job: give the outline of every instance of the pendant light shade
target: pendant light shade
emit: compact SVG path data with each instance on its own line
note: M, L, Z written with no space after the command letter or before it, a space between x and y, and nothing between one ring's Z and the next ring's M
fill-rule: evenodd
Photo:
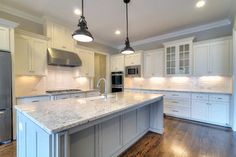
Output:
M126 55L127 54L131 54L135 52L134 50L130 45L128 34L128 3L131 1L129 0L124 0L124 2L126 5L126 27L127 35L125 43L125 47L121 50L121 53Z
M79 29L75 31L72 35L73 39L80 42L90 42L94 40L93 36L92 35L88 30L87 23L84 16L84 1L82 0L82 14L78 25Z

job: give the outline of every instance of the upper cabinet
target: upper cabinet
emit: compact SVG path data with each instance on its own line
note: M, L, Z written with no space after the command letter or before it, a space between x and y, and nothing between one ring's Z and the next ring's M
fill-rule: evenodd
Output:
M165 49L165 73L167 76L184 75L191 75L192 69L192 52L193 38L188 38L180 40L164 43Z
M163 77L164 71L164 49L158 49L156 50L145 51L144 54L144 77L148 78L151 77Z
M113 55L115 56L111 56L111 66L110 64L111 68L111 72L125 71L124 70L124 55Z
M11 29L7 28L0 26L0 50L9 51L10 51L10 30Z
M134 54L126 55L125 56L125 66L141 65L142 65L143 55L144 54L140 51L141 52L135 52Z
M221 38L213 40L205 41L197 43L194 44L194 75L199 76L217 75L226 76L231 75L231 65L232 63L231 58L232 44L232 40L229 36L229 38Z
M75 77L94 77L94 52L86 50L84 50L76 48L76 52L79 56L82 62L82 65L80 67L76 67L74 72L75 72Z
M63 26L50 21L47 21L45 27L45 33L47 36L47 37L51 38L51 39L50 43L52 48L54 48L69 51L74 51L75 42L72 37L72 31L67 28Z
M47 62L46 54L48 45L47 44L47 38L43 37L34 37L30 35L20 33L16 33L15 40L15 71L16 75L31 75L42 76L46 74L46 70ZM36 35L34 36L38 36L40 35Z

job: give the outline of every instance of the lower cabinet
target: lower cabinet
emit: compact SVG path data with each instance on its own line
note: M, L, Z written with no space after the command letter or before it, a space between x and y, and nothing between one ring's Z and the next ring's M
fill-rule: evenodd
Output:
M140 137L149 130L150 106L147 106L125 113L124 114L101 123L101 124L96 125L70 135L70 157L109 157L116 156L133 144Z
M204 101L193 100L192 103L191 114L192 112L191 117L192 119L200 121L206 122L208 118L208 103Z

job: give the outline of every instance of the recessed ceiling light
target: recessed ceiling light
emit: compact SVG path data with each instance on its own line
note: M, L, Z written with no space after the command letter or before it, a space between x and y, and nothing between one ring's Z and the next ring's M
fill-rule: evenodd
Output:
M116 35L120 35L121 33L121 31L120 30L116 30L115 33Z
M81 11L79 9L75 9L74 12L75 15L81 15Z
M201 8L205 6L206 4L206 0L199 0L196 4L196 5L197 8Z

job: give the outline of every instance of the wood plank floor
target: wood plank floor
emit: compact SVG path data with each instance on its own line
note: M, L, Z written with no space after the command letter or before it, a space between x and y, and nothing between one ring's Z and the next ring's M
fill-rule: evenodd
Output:
M169 118L165 118L165 132L163 136L150 132L147 134L135 144L119 157L236 157L236 134L231 131L227 129L213 127L181 120L176 119L168 117ZM0 146L0 157L16 157L16 143L12 142L11 144L5 145Z

